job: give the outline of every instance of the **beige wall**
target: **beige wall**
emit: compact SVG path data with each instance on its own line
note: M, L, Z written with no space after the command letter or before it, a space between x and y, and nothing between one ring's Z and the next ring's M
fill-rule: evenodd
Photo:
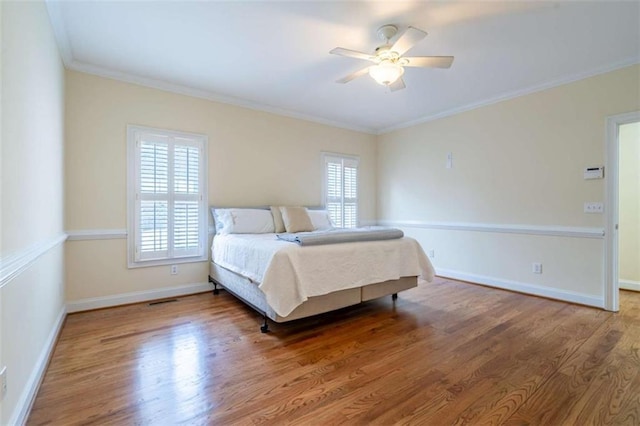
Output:
M45 247L63 235L63 135L64 113L64 71L56 46L46 7L43 2L2 2L2 118L1 221L2 259L19 259L25 269L13 279L3 282L4 286L0 289L1 343L0 361L7 366L8 392L2 403L0 424L10 424L16 420L29 402L30 392L34 390L37 369L43 366L42 356L46 354L50 340L64 312L64 282L62 247L58 245L46 251L36 259L29 255L30 250Z
M76 72L67 71L66 170L66 230L126 229L126 124L134 124L207 134L209 139L209 204L219 206L281 204L317 205L321 203L321 151L328 151L360 156L361 220L372 221L376 219L376 149L375 136L171 93ZM205 262L181 266L179 276L170 276L168 266L130 270L126 268L126 239L111 240L73 241L66 243L67 299L71 301L206 282L208 266Z
M640 286L640 122L621 126L619 136L619 158L619 258L619 280L630 282Z
M584 167L604 164L604 125L607 116L640 109L640 67L633 66L612 72L386 134L378 138L378 212L380 220L510 225L517 224L532 227L604 228L604 216L600 214L583 214L583 203L589 201L604 202L604 180L583 180ZM439 272L466 274L469 279L505 287L527 287L535 292L539 289L553 296L571 295L588 298L585 303L603 299L603 239L518 235L518 239L499 233L462 230L436 230L427 228L406 228L407 233L418 238L426 250L435 249L434 265ZM543 262L543 275L534 275L531 271L532 262ZM445 168L447 152L453 153L453 169Z

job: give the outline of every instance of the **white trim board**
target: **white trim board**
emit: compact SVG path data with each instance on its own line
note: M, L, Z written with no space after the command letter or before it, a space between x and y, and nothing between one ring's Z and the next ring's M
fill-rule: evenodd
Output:
M472 231L498 233L505 233L527 235L554 236L567 237L600 239L604 238L604 230L600 228L574 227L558 226L546 226L519 224L495 224L473 223L441 222L432 222L408 220L409 221L396 221L382 220L377 222L384 226L407 227L430 229L452 230L463 231Z
M146 77L139 76L94 65L81 62L75 60L60 7L60 2L53 0L45 0L48 12L58 46L64 65L68 69L118 81L156 89L168 92L246 108L253 110L266 112L286 117L308 121L334 127L371 134L375 134L375 129L353 125L346 123L300 113L295 111L289 110L234 97L226 96L209 91Z
M226 96L200 89L150 78L138 76L127 73L80 62L72 59L69 63L64 62L67 69L127 83L147 87L172 93L243 108L295 119L302 120L327 126L375 135L377 129L359 126L315 116L234 97Z
M605 168L607 172L605 179L605 203L608 207L605 212L605 226L606 232L604 248L604 297L606 309L615 312L619 311L619 255L618 251L619 239L618 235L619 215L619 126L630 123L640 122L640 111L633 111L628 113L607 117L605 123L604 147L605 151Z
M114 295L83 299L67 302L67 312L71 313L117 306L154 300L188 295L205 292L213 290L212 284L208 283L196 283L164 288L133 292Z
M67 231L69 241L88 240L117 239L127 239L127 233L126 229L89 229L87 230L75 230Z
M640 57L634 56L621 61L601 67L532 86L526 88L504 93L487 99L453 108L402 123L377 130L376 134L380 135L432 121L494 104L549 89L578 81L624 68L640 63Z
M480 101L449 109L414 120L383 128L364 127L297 112L233 97L226 96L207 91L186 86L108 69L90 64L82 63L72 59L64 64L68 69L118 81L129 83L173 93L241 107L257 111L261 111L277 115L374 135L380 135L469 111L519 97L549 89L634 65L640 62L639 57L632 57L615 64L519 90L509 92ZM47 4L56 3L49 0Z
M365 127L315 116L243 99L222 95L209 91L123 72L77 61L73 56L73 50L70 43L60 8L59 1L45 0L59 50L66 68L111 79L153 88L169 92L270 113L282 116L375 135L379 135L457 114L533 93L581 80L640 63L640 57L633 56L618 62L528 87L518 90L508 92L479 101L430 114L419 118L383 128Z
M0 289L8 283L20 274L36 261L41 256L64 242L67 238L67 234L63 233L50 239L42 240L22 250L3 256L0 260Z
M64 305L63 305L48 336L44 346L28 379L25 387L19 398L15 409L9 418L8 425L21 425L25 424L30 411L45 374L49 360L52 354L67 313Z
M446 269L436 268L436 275L443 277L480 284L501 289L563 301L573 303L595 307L604 309L604 299L601 297L543 286L491 277L484 276Z
M101 240L114 239L127 239L127 229L86 229L84 230L72 230L66 231L69 241ZM215 228L209 225L208 234L211 235L215 233Z
M640 292L640 282L636 281L626 280L619 280L619 288L622 289L636 291Z

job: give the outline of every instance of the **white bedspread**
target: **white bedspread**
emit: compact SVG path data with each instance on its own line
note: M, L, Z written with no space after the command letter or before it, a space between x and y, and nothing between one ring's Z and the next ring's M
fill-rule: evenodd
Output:
M348 243L303 247L278 240L274 234L234 234L230 235L216 235L212 245L213 261L219 265L259 283L259 288L265 293L268 304L281 316L286 317L298 306L310 297L323 295L336 291L399 278L407 276L419 276L429 282L434 278L434 269L417 241L408 237L392 240Z

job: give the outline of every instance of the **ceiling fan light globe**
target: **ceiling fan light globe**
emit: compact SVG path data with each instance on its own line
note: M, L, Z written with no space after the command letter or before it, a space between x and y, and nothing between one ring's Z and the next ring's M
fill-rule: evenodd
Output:
M388 86L392 84L405 73L403 67L393 63L383 63L378 65L369 67L369 72L370 76L379 84L383 85Z

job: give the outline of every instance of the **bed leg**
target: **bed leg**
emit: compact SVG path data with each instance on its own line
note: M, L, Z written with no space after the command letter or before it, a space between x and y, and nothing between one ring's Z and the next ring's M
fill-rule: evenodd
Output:
M268 316L264 315L264 324L260 326L260 331L263 333L267 333L269 330L267 317Z
M219 289L217 287L218 284L217 283L215 280L214 281L210 275L208 278L209 282L213 284L214 286L213 293L214 295L218 295L219 293Z
M393 293L392 296L392 300L395 301L397 300L398 296L398 294L397 293Z

